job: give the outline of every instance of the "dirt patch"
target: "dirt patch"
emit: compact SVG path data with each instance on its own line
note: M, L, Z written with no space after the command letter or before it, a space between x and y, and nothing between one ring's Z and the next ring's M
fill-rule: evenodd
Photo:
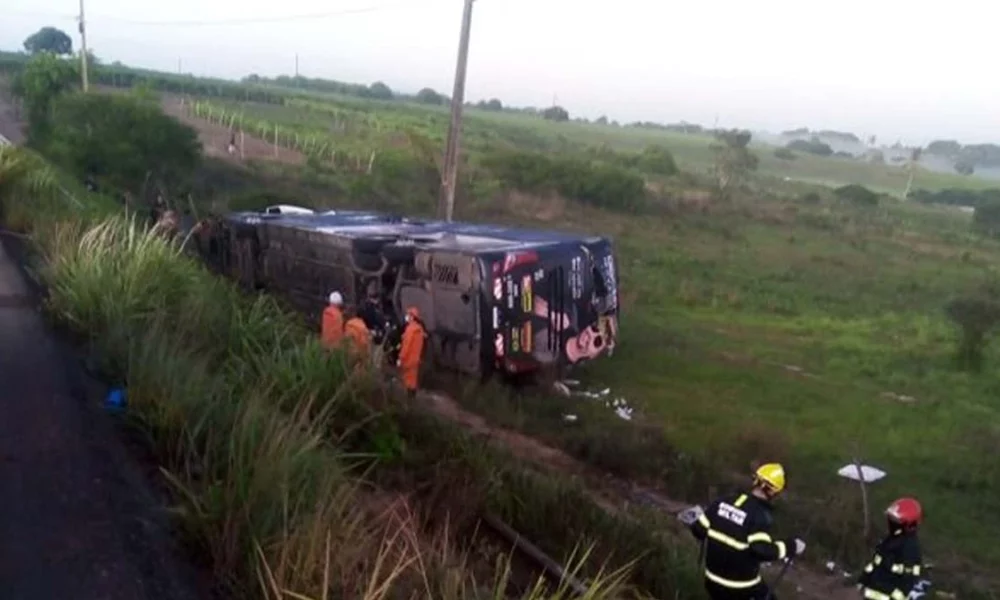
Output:
M198 118L189 113L188 106L179 97L164 95L162 103L164 112L196 130L206 156L221 159L234 164L244 164L248 161L255 160L271 161L294 165L305 165L306 157L300 152L280 146L276 148L273 143L243 132L235 131L236 151L231 155L228 150L233 132L227 127Z

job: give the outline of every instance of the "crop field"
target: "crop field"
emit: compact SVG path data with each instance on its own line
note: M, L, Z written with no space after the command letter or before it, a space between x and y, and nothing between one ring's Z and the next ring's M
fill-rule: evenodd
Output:
M443 144L449 117L446 107L352 98L330 94L310 94L304 97L289 98L284 105L210 99L198 103L202 115L225 119L228 124L271 137L275 128L313 141L313 146L363 154L399 144L408 132L415 132L437 145ZM560 123L533 116L495 112L468 107L465 112L462 144L468 152L477 153L504 148L563 153L577 153L588 148L606 147L623 152L637 152L649 145L661 145L674 154L679 168L700 175L709 175L713 166L713 138L707 135L575 122ZM901 196L906 188L909 172L900 166L879 165L841 157L820 157L798 152L791 161L775 157L773 145L755 144L754 148L760 160L759 173L765 176L830 187L859 184L888 195ZM990 180L936 172L918 167L913 183L914 189L972 188L985 189L991 186Z
M923 499L930 515L925 536L928 555L942 567L978 576L965 582L997 589L990 565L1000 564L990 531L1000 526L987 506L1000 484L1000 467L987 456L1000 440L996 394L1000 384L995 367L973 376L958 371L953 363L959 330L945 315L946 302L989 280L1000 257L1000 243L972 234L970 216L953 209L891 203L873 209L844 205L818 188L773 180L760 195L702 213L676 213L636 218L553 199L536 199L485 208L478 217L609 233L618 241L625 298L621 350L586 369L585 380L595 388L608 387L638 409L645 425L656 428L675 453L668 460L638 442L592 442L579 453L617 452L621 457L591 456L594 461L639 479L654 480L680 454L715 473L746 471L751 462L776 458L788 462L793 483L786 515L800 531L809 529L832 559L856 553L862 520L857 488L834 473L856 457L887 470L888 478L872 487L874 507L905 493ZM682 169L709 162L708 138L565 124L539 123L536 131L568 142L641 146L646 136L672 148ZM841 159L799 158L787 168L761 151L762 170L776 176L904 187L906 175L902 170L854 163ZM512 397L467 401L499 423L516 426L556 442L578 438L555 412ZM310 109L226 102L220 109L304 134L329 127L329 117ZM489 121L517 123L517 117L474 114L467 123L470 152L486 151ZM914 187L968 185L975 180L919 171ZM704 502L707 491L680 485L666 490L675 498ZM383 124L371 131L392 136L393 113L372 112ZM799 192L815 189L819 199L807 204Z
M921 537L941 588L964 598L996 598L1000 555L991 533L1000 529L994 498L1000 491L1000 464L991 455L1000 442L1000 347L988 347L982 372L962 371L955 362L960 329L948 318L947 303L995 280L1000 242L973 229L972 216L955 209L884 198L873 204L850 202L828 188L857 183L888 194L901 194L908 176L903 169L802 155L781 161L769 147L753 146L761 165L738 194L718 199L711 192L712 139L702 136L568 122L474 109L468 111L462 144L466 154L458 214L466 218L609 234L616 242L622 284L621 340L613 356L595 362L578 373L590 389L609 388L636 409L633 422L622 421L598 403L494 387L451 390L456 401L498 428L526 435L604 474L641 484L678 503L702 502L744 476L755 462L778 459L788 465L790 487L777 516L779 532L808 537L807 561L788 580L803 586L829 559L854 572L882 527L881 507L900 494L921 499L928 517ZM240 174L255 191L252 198L230 194L231 207L277 200L316 206L386 207L426 214L432 207L448 109L327 94L246 88L268 101L239 101L238 94L186 96L184 109L167 111L200 129L202 143L219 146L229 128L243 130L255 150ZM560 490L543 495L512 466L493 504L553 552L567 550L571 530L593 536L631 558L655 538L627 541L620 522L586 513L578 497ZM606 164L625 164L642 175L648 203L616 205L600 195L600 202L556 191L525 190L499 176L491 157L502 150L592 162L574 174L582 177ZM391 450L396 466L431 478L455 467L446 458L489 480L492 462L441 437L377 431L375 438L406 438L407 450ZM673 598L698 597L691 569L697 550L672 535L639 567L638 581ZM865 541L858 486L836 476L836 469L856 459L880 467L889 475L870 489L873 511L870 537ZM266 358L282 365L270 384L294 381L303 398L315 392L303 375L318 376L325 392L338 385L310 355L300 373L284 345ZM917 170L914 189L988 188L990 181ZM669 150L681 171L668 174L661 161L627 162L655 144ZM191 334L215 356L227 355L223 343L192 327ZM98 328L113 330L118 307L103 298ZM183 298L198 296L192 274L164 258L185 282ZM200 299L199 319L223 319L222 310ZM135 273L150 290L168 286L137 266ZM265 150L276 138L283 151L295 160L273 160ZM130 240L135 233L116 221L103 226ZM260 336L268 319L285 322L267 311L252 323ZM88 262L87 256L55 244L74 261ZM813 585L809 597L838 598L840 592L818 593ZM64 311L78 310L67 287ZM100 277L114 278L113 271L89 264ZM233 302L228 291L214 290L211 297ZM262 360L243 347L240 361ZM219 197L205 197L199 203L219 207ZM33 213L31 218L44 225L49 216Z

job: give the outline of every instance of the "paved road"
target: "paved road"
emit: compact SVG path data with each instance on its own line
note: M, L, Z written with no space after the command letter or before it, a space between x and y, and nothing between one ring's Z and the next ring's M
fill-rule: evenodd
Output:
M35 292L5 248L0 245L0 600L194 600L205 595L200 578L181 558L170 537L160 500L150 489L143 468L130 453L112 420L101 411L92 389L98 386L86 378L67 348L51 335L38 311ZM3 121L4 108L0 99L0 134L12 135L11 123Z

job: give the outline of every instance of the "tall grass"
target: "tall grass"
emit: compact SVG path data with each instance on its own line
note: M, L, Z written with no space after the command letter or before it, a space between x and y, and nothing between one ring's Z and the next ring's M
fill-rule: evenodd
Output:
M175 244L159 237L130 217L113 214L87 216L53 203L26 204L32 194L0 196L7 213L24 215L22 226L34 232L44 263L43 276L48 285L48 308L89 345L106 380L126 386L128 397L127 419L146 432L175 498L175 511L184 539L211 569L222 591L239 598L495 598L515 596L534 599L571 597L566 585L552 587L539 581L511 587L514 568L506 552L486 560L470 552L481 543L458 543L458 532L432 524L425 516L431 507L395 488L374 486L356 467L376 466L360 441L390 420L377 412L390 401L374 380L349 375L341 356L322 351L311 333L266 297L249 298L183 256ZM626 570L595 571L590 559L577 562L576 571L591 578L590 598L620 597L630 576ZM421 430L438 432L436 446L406 453L404 463L444 465L442 453L454 449L455 432L443 425ZM510 462L503 472L510 492L499 497L505 502L536 502L537 482L517 475L518 469ZM542 545L558 552L577 545L588 520L572 522ZM479 464L473 475L489 481L500 459L468 450L455 458L464 465ZM550 515L557 515L564 492L541 502ZM436 484L445 489L456 471L443 469ZM627 556L616 562L628 566Z

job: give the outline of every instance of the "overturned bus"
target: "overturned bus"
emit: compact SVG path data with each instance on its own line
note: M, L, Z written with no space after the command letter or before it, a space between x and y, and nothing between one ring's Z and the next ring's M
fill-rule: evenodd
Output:
M476 224L413 219L366 211L313 211L291 206L274 206L262 212L235 212L200 227L193 240L206 263L252 289L263 289L280 296L311 315L319 316L330 291L338 290L376 332L397 327L407 307L416 306L429 335L429 358L437 366L480 377L496 372L515 374L535 372L563 373L566 368L613 352L618 335L619 300L617 266L611 242L604 237Z

